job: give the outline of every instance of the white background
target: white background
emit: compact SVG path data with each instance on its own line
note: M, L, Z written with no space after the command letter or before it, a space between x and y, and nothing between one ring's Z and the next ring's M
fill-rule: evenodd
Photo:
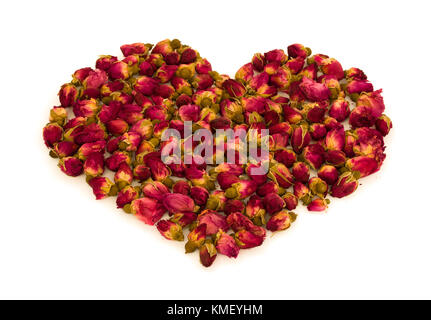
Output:
M3 4L0 14L1 55L0 80L1 149L0 258L0 298L85 298L191 299L406 298L431 298L431 276L430 141L431 137L429 9L427 1L210 1L165 1L121 1L11 1ZM161 237L156 230L114 208L114 199L96 201L83 178L70 178L61 173L43 145L41 133L51 107L58 104L56 95L61 84L70 81L70 75L79 67L92 66L100 54L120 54L119 45L133 42L156 42L166 38L178 38L195 48L212 63L213 69L232 75L257 52L263 52L298 42L312 48L314 53L325 53L338 59L346 69L353 66L363 68L376 88L383 88L388 115L393 119L394 129L387 138L387 159L379 173L361 180L362 184L351 197L334 200L325 214L312 214L300 209L298 220L291 229L268 238L260 248L242 251L235 261L219 255L212 268L204 269L199 263L197 254L184 255L182 243L169 242Z

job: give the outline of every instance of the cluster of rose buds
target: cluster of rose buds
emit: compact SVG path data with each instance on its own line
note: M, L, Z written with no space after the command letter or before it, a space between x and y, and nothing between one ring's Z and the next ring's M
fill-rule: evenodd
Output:
M43 137L52 157L58 159L58 165L65 174L74 177L84 174L97 200L116 195L117 207L156 228L168 240L185 241L185 253L198 251L201 263L207 267L212 265L218 254L236 258L241 250L261 246L266 236L266 230L274 232L288 229L297 216L293 211L300 202L310 211L325 211L330 201L327 196L341 198L352 193L358 188L358 180L379 170L385 158L383 137L387 135L392 125L391 120L383 113L385 108L380 89L375 91L362 70L355 68L344 70L338 61L323 54L312 55L310 49L298 44L288 46L287 53L278 49L253 56L252 61L239 69L234 79L213 71L210 63L195 50L176 39L161 41L155 45L139 43L120 46L124 58L107 55L99 57L94 68L87 67L75 71L70 82L62 86L59 92L60 105L51 109L48 123L43 129ZM194 158L190 165L183 158L179 163L164 164L161 151L167 142L161 139L166 129L175 129L182 134L177 144L183 148L189 138L184 130L186 121L192 121L193 132L203 128L214 132L218 129L270 130L269 157L261 161L268 163L268 172L256 175L253 170L259 163L242 163L236 142L232 145L225 141L212 141L225 144L222 150L235 149L235 163L209 164ZM261 138L259 134L247 139L257 139L261 144ZM111 180L105 175L110 172L114 173Z

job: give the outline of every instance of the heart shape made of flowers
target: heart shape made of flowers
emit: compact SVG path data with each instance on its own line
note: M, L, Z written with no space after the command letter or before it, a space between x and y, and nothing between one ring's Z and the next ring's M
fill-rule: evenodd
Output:
M300 202L311 211L325 211L329 203L328 194L339 199L357 190L358 180L379 170L385 158L383 137L387 135L393 123L384 113L385 107L380 90L375 91L364 72L357 68L343 69L339 61L322 54L312 55L310 49L298 44L289 45L286 53L280 49L254 54L252 60L237 71L234 79L213 71L210 63L195 50L176 39L161 41L155 45L139 43L121 46L124 59L108 55L100 56L94 68L81 68L74 73L71 82L63 85L59 92L60 105L51 109L48 123L43 129L43 137L52 157L58 159L58 165L65 174L74 177L84 174L97 200L116 195L117 207L156 227L165 239L184 241L184 231L188 229L186 252L199 251L200 261L206 267L212 265L218 253L236 258L240 250L260 246L266 237L266 230L274 232L288 229L297 217L293 211ZM242 158L239 140L211 139L211 159L221 155L222 163L207 163L208 153L196 154L187 162L182 154L175 163L165 163L162 152L169 145L185 146L189 141L194 151L205 141L192 139L192 134L202 129L212 133L223 129L246 133L245 140L256 142L256 153L262 153L265 145L269 153L257 161ZM179 133L178 140L162 139L169 128ZM267 163L267 172L255 174L254 168ZM225 161L228 150L233 150L233 161ZM106 176L107 172L114 172L113 181ZM264 142L264 130L270 133Z

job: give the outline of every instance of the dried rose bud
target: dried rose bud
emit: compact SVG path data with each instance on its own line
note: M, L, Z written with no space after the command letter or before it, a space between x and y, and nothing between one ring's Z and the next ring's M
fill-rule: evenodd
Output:
M134 43L132 44L126 44L121 46L120 48L122 52L125 57L132 55L138 54L139 55L146 55L149 53L150 45L142 43Z
M67 119L67 112L65 108L63 107L53 107L50 111L49 121L52 123L56 123L60 125L61 126L63 126Z
M195 68L193 64L181 64L178 68L175 74L175 76L183 79L188 80L193 78L195 74ZM176 86L173 83L174 87ZM183 93L187 93L185 92L180 92Z
M83 165L84 171L87 177L94 177L102 175L104 172L104 157L102 153L97 152L95 153L91 153L86 159Z
M329 110L329 115L334 118L338 121L341 122L348 118L350 111L349 103L343 98L339 98L333 102Z
M130 131L125 133L120 137L119 144L119 148L120 150L131 151L136 151L138 148L141 142L141 135L136 132Z
M272 151L273 151L285 148L288 145L289 141L289 136L288 134L276 133L275 134L271 134L269 137L269 150Z
M83 68L76 70L72 76L73 80L72 79L72 83L77 84L81 84L93 69L89 67L85 67L87 68Z
M303 68L305 63L305 59L302 57L297 57L292 59L291 59L286 62L285 66L289 68L292 74L298 74Z
M321 101L329 99L331 93L329 89L323 84L316 82L311 79L307 77L303 77L302 80L301 84L299 85L301 89L307 98L309 100L314 102L317 101Z
M307 207L308 211L312 211L317 212L325 211L327 209L328 205L330 202L331 201L327 199L323 199L317 198L319 199L315 199L310 202Z
M172 41L168 39L166 39L157 43L154 47L152 51L152 54L160 54L164 56L174 51L174 50L171 44L177 42L174 40Z
M221 230L217 233L216 238L216 248L219 253L227 256L230 258L235 258L238 256L240 248L239 248L234 239L234 238L229 235Z
M73 157L65 157L61 159L60 159L58 165L62 172L69 176L75 177L80 175L83 171L83 166L82 162L78 159Z
M266 196L269 193L274 193L281 194L281 189L277 183L272 181L269 181L264 184L258 187L257 192L258 195L262 197Z
M127 63L122 61L117 61L113 63L112 63L108 70L109 77L114 80L119 79L124 80L129 78L130 74L129 67Z
M331 75L335 76L338 80L340 80L344 78L344 73L343 69L341 65L337 60L333 58L329 58L328 56L319 54L315 55L309 59L309 64L311 61L311 63L315 62L319 67L322 72L326 75Z
M286 210L283 210L279 212L274 214L268 221L266 225L266 228L272 232L281 231L289 228L291 224L294 220L296 216L297 215L292 212L290 212Z
M291 139L291 143L292 147L295 152L299 153L306 147L307 147L311 140L311 138L310 134L306 125L300 125L293 130L292 138Z
M331 195L334 197L341 198L349 195L354 192L357 188L358 187L357 174L347 171L340 175L339 179L337 181L331 188Z
M130 132L135 132L140 134L141 138L145 140L149 140L152 137L153 133L153 125L151 121L147 119L142 119L137 122L131 127Z
M151 198L147 198L139 198L132 201L131 206L131 212L136 215L139 219L145 223L150 225L154 225L158 221L160 220L163 215L166 211L163 205L156 200Z
M389 132L392 127L392 122L389 117L383 114L383 115L378 118L375 123L376 129L384 136L386 136Z
M104 140L82 144L77 153L79 159L83 160L87 159L88 156L94 153L101 153L103 156L105 149L106 143Z
M208 74L212 69L210 62L206 59L199 59L196 63L195 69L196 67L196 72L200 74Z
M304 118L308 120L308 122L313 123L319 123L323 122L326 110L326 109L322 107L317 103L304 103L302 106L302 111Z
M361 105L365 106L369 109L372 116L376 118L380 117L383 113L385 109L385 105L383 99L381 95L382 90L381 89L376 91L368 93L362 93L357 100L357 106Z
M197 220L199 225L205 224L206 226L206 233L207 235L211 235L215 234L220 230L226 231L230 228L226 220L226 217L212 210L206 209L201 212L198 216Z
M354 99L355 95L355 94L359 94L363 92L371 92L375 89L373 89L373 85L369 82L365 80L349 80L345 88L345 92Z
M264 237L255 234L247 230L241 230L235 233L235 241L239 248L244 249L253 248L259 246L263 243L264 239Z
M222 172L217 175L217 181L222 189L225 190L229 188L235 183L239 182L240 180L240 178L236 175L232 174L228 172Z
M374 125L377 118L372 114L371 109L367 107L362 105L359 105L353 109L350 115L349 119L349 123L353 128L364 127L370 127Z
M127 122L121 119L114 119L116 120L112 120L106 123L106 126L109 133L118 136L116 135L120 135L126 132L126 130L127 132L129 127Z
M311 50L301 44L292 44L287 47L287 49L289 57L294 58L299 57L306 58L311 54Z
M232 79L230 79L223 82L223 87L232 98L239 98L243 96L245 94L246 90L244 86L239 82Z
M184 180L181 180L174 183L172 190L173 193L179 193L185 195L189 195L190 193L191 188L190 183Z
M363 127L365 128L360 128L356 129L354 133L357 138L357 143L353 146L353 150L355 155L359 155L368 156L375 158L381 164L385 158L384 150L385 148L382 135L377 130Z
M265 174L252 174L253 170L258 170L256 169L260 168L260 165L249 163L248 163L246 168L246 172L249 177L258 185L260 185L266 182L267 180L267 175Z
M247 203L247 205L245 209L245 215L254 221L254 223L261 225L265 223L265 213L264 204L263 200L256 195L252 195Z
M59 95L60 103L62 107L68 107L73 106L80 96L80 90L72 84L64 84L61 88L58 94Z
M308 184L311 191L313 195L315 195L322 199L324 199L326 196L328 192L328 184L322 179L317 177L313 177L309 180Z
M379 165L375 159L365 156L359 156L347 160L345 165L350 171L354 172L358 172L360 173L360 177L362 178L374 173L380 169Z
M225 162L220 164L212 170L212 175L216 176L220 173L224 173L223 172L238 176L242 174L243 174L244 170L243 170L242 166L235 164L227 163Z
M63 130L61 126L56 123L48 123L43 129L43 138L46 146L50 148L52 148L53 147L55 143L59 142L62 138L63 134Z
M320 178L327 183L327 184L332 185L338 180L338 171L334 166L330 165L323 165L318 171L318 177Z
M233 199L227 199L224 206L224 212L227 216L228 215L235 212L240 212L240 213L244 212L245 207L243 202L241 200Z
M155 181L150 181L142 185L142 193L147 197L155 199L159 201L162 201L166 195L166 194L170 193L169 189L163 184L161 182Z
M171 213L186 212L193 212L195 209L195 203L191 197L178 193L168 193L170 194L166 194L163 198L163 204L167 210Z
M129 186L124 187L123 189L118 192L118 195L116 200L117 208L124 208L125 212L130 212L131 208L130 209L130 204L131 202L139 197L139 192L133 187L129 185Z
M238 123L240 123L244 122L243 109L242 105L241 104L236 102L229 99L225 99L221 101L220 106L220 111L222 116L226 118L228 118Z
M307 183L309 179L310 173L310 172L309 168L307 164L303 162L297 162L293 164L292 170L292 174L294 177L296 181L301 181L299 182Z
M363 71L360 68L351 68L345 71L345 74L346 78L350 79L361 80L366 80L367 78L367 77Z
M115 151L111 156L106 159L105 163L108 169L112 171L117 171L121 163L125 162L128 164L132 163L131 162L130 155L126 152L119 151Z
M164 182L170 179L171 172L169 168L159 159L151 159L145 163L150 168L153 180Z
M220 190L214 190L210 195L207 201L206 208L209 209L217 211L223 211L226 203L227 199L224 194L224 191Z
M82 117L74 117L76 118L69 119L63 127L65 131L66 130L73 129L82 126L86 124L88 120L86 118Z
M78 147L79 146L74 143L69 141L62 141L54 144L53 151L56 157L61 158L69 156L72 156L77 151Z
M240 180L240 181L232 184L230 188L226 189L225 194L227 198L232 199L243 199L248 197L252 194L256 192L257 188L257 183L253 180Z
M240 82L245 83L249 82L252 78L254 74L253 65L252 63L247 63L238 70L235 75L235 79Z
M260 53L255 53L252 59L252 64L255 70L259 72L262 72L266 63L264 55Z
M271 75L270 79L270 83L274 85L281 90L285 90L288 89L291 81L291 77L292 77L290 69L284 66L280 67L279 67L273 75Z
M196 204L200 206L205 205L208 199L209 195L209 194L208 190L202 187L196 186L195 186L191 188L190 193L190 197L194 200Z
M228 222L230 228L236 232L243 230L245 230L249 231L254 234L261 237L265 237L266 234L265 229L259 226L256 226L249 218L242 214L238 212L235 212L230 214L227 218L227 222Z
M199 225L188 234L188 241L185 246L186 253L190 253L201 247L204 244L206 236L206 224L202 224L200 225Z
M328 132L325 139L325 143L328 150L336 150L340 151L344 149L345 143L345 135L344 128L340 128L338 129L334 129Z
M93 95L97 97L99 96L99 88L104 84L108 82L108 76L106 72L102 70L97 69L95 70L90 71L88 75L82 83L85 89L84 94L86 93L89 94Z
M185 177L195 186L201 186L211 190L215 189L214 188L214 184L207 173L203 170L199 169L195 167L190 167L185 169Z
M298 199L294 194L290 192L286 192L282 197L282 198L284 201L287 209L289 210L293 210L297 207L298 203Z
M298 199L302 201L304 205L307 205L311 202L312 198L311 192L307 186L300 182L296 182L293 187L294 194Z
M325 128L326 126L327 131L330 131L336 129L342 128L344 127L342 123L338 122L336 119L329 116L326 116L324 120Z
M337 167L343 166L346 161L347 158L344 152L339 150L328 150L326 154L325 153L325 158L327 163Z
M283 64L288 60L288 56L285 54L283 50L279 49L275 49L265 53L264 56L267 62L277 62L281 64Z
M99 57L96 62L96 69L98 69L106 71L109 69L112 64L118 60L117 57L109 55L103 55Z
M263 200L265 208L267 213L271 215L285 207L285 203L284 201L278 194L274 193L270 193L265 196Z
M160 220L157 224L157 228L161 235L167 239L170 240L183 241L184 237L183 232L181 226L171 221L167 220Z
M131 184L133 180L133 174L132 170L129 165L125 162L122 162L119 166L117 171L114 176L114 180L120 190L126 186Z
M91 179L88 183L92 189L94 194L95 195L97 200L103 199L111 195L116 195L118 190L114 183L109 179L105 177L96 177Z
M293 150L287 149L281 149L283 150L279 150L275 151L274 155L274 159L279 162L285 165L286 167L290 168L295 163L297 159L296 154Z
M199 253L200 257L200 261L203 266L208 267L212 265L217 256L217 252L216 248L212 242L211 240L206 240L205 242L200 249Z
M316 140L320 140L324 138L326 136L327 132L326 127L324 124L318 123L312 123L309 128L310 136L311 134L312 139Z
M195 222L197 218L197 214L193 212L180 212L172 215L171 219L169 220L178 224L183 228Z
M138 164L140 165L135 166L133 170L133 177L140 182L147 180L149 177L150 179L151 173L150 168L149 168L142 164Z

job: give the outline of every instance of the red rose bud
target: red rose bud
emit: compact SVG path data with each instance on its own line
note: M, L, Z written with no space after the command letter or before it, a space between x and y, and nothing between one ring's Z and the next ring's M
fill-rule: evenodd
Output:
M114 80L119 79L124 80L129 78L130 74L129 67L127 63L122 61L116 61L109 67L108 72L109 77Z
M89 67L85 67L87 68L83 68L76 70L72 76L73 80L72 79L72 83L77 84L81 84L93 69Z
M208 267L212 265L217 256L217 252L216 248L212 242L211 240L206 240L202 247L200 249L199 253L200 257L200 261L203 266Z
M373 157L380 163L385 159L384 149L385 149L384 145L383 138L379 131L372 129L364 127L365 128L360 128L356 129L354 133L357 137L357 142L353 149L353 150L356 155L361 155Z
M308 127L305 125L300 125L294 129L292 134L291 143L292 147L295 152L299 153L306 147L307 147L311 140L311 137L309 132L308 131Z
M309 181L309 187L313 195L315 195L322 199L324 199L326 196L328 192L328 184L323 180L317 177L312 177Z
M270 83L274 85L281 90L285 90L289 87L291 80L292 75L291 74L290 69L284 66L283 67L279 67L274 74L271 75L270 79Z
M69 141L61 141L63 142L56 143L54 144L53 151L56 157L61 158L69 156L72 156L77 151L78 147L79 146L74 143Z
M286 192L282 197L283 201L284 200L286 208L289 210L293 210L297 207L298 203L298 199L294 194L290 192Z
M331 195L334 197L341 198L349 195L354 192L357 188L358 187L357 174L352 173L347 171L340 175L339 179L337 181L331 188Z
M232 214L230 213L238 212L242 213L243 212L245 208L244 204L241 200L233 199L227 199L224 206L224 213L227 215Z
M302 76L312 80L316 80L317 79L318 69L317 65L314 63L312 64L310 64L306 67L299 73L299 76Z
M333 185L338 179L338 171L334 166L330 165L323 165L318 171L318 177L325 181L328 185Z
M300 57L305 58L311 54L311 50L301 44L293 44L289 46L288 45L287 49L289 57L292 58Z
M140 144L141 140L141 136L139 133L130 131L125 133L120 137L119 144L119 149L127 151L136 151L138 148Z
M316 62L322 72L326 75L331 75L335 76L338 80L340 80L344 78L344 73L343 69L341 65L336 59L327 57L323 55L320 55L323 59L318 59L317 56L320 56L319 55L315 55L315 56L310 59L312 59Z
M80 90L76 88L73 84L64 84L61 88L58 94L59 95L60 103L62 107L68 107L73 106L80 96Z
M287 210L283 210L273 215L268 221L266 225L266 228L272 232L281 231L289 228L291 224L294 220L296 218L296 214L292 212L288 212Z
M102 153L91 153L86 159L83 166L84 170L84 174L85 173L87 177L94 177L102 175L104 172L104 157Z
M111 101L108 105L103 105L100 110L98 114L98 118L101 122L106 124L107 123L112 120L116 119L118 113L121 107L121 103L115 101Z
M144 165L140 164L136 166L135 166L133 170L133 177L140 182L147 180L151 176L151 172L149 168Z
M217 181L222 189L225 190L229 188L235 183L239 182L240 180L238 176L230 173L228 172L222 172L217 175Z
M300 182L296 182L293 187L294 194L298 199L302 201L304 205L307 205L311 202L312 198L311 192L307 186Z
M254 69L259 72L262 72L266 63L264 55L260 53L255 53L252 59L252 64Z
M197 205L201 206L205 205L208 199L209 195L209 194L208 190L202 187L196 186L195 186L191 188L190 193L190 197L194 200Z
M219 253L227 256L230 258L235 258L238 256L240 248L239 248L234 239L234 238L229 235L221 230L217 233L216 238L216 248Z
M356 144L357 138L353 132L349 130L350 131L346 131L346 140L345 144L344 151L347 157L353 157L355 154L353 150Z
M336 119L329 116L326 116L324 120L325 128L326 126L327 131L330 131L334 129L344 128L343 124L337 121Z
M296 154L293 150L287 149L283 149L279 150L276 150L274 154L274 159L278 162L282 163L283 164L287 167L289 168L290 167L296 162Z
M117 57L108 55L102 55L96 62L96 69L107 71L114 62L118 61Z
M146 76L147 76L151 77L154 73L155 69L151 63L147 61L144 61L139 64L139 74Z
M121 119L115 119L117 120L112 120L106 123L106 126L109 133L115 135L120 135L126 132L126 130L127 132L129 127L127 122Z
M46 125L43 129L43 137L45 144L48 148L52 148L53 147L55 143L59 142L62 138L63 134L63 130L61 126L56 123L51 123Z
M357 104L358 106L362 105L368 107L372 116L377 118L381 116L383 113L385 109L383 98L381 95L382 90L381 89L376 91L368 93L362 93L357 100Z
M308 100L313 101L321 101L329 99L330 95L330 90L323 84L316 82L311 79L307 77L303 77L302 81L300 85L299 84L300 88L307 98Z
M225 194L227 198L234 199L243 199L248 197L252 194L256 192L257 188L257 185L255 181L251 180L239 180L241 181L235 183L229 188L225 191Z
M252 78L254 74L253 65L252 63L247 63L238 70L235 75L235 79L243 83L248 83Z
M166 211L163 205L156 200L151 198L139 198L132 201L131 206L131 212L136 215L139 219L145 223L150 225L154 225L158 221L160 220L163 215Z
M178 193L169 193L164 196L163 200L163 204L167 210L171 213L186 212L194 212L195 208L195 203L191 197Z
M245 209L245 215L251 219L256 223L260 225L264 224L265 222L265 214L264 203L262 199L256 195L252 195L249 199L249 200Z
M185 195L189 195L190 193L191 188L190 183L184 180L180 180L176 182L175 183L172 188L172 192L175 193L179 193Z
M202 74L208 74L212 69L210 62L206 59L199 59L196 63L196 64L195 68L197 73Z
M285 148L288 145L289 141L289 135L285 134L277 133L275 134L271 134L269 137L269 150L272 151L273 151Z
M332 75L326 75L318 77L318 81L328 87L331 93L330 98L332 99L336 99L340 94L341 90L341 86L336 76ZM344 91L342 94L344 95Z
M184 237L183 232L181 226L171 221L167 220L160 220L157 224L157 228L161 235L167 239L170 240L183 241Z
M283 64L288 60L288 56L285 54L283 50L279 49L275 49L265 53L264 56L267 62L271 63L272 62L277 62L281 64Z
M349 119L349 123L353 128L364 127L370 127L374 125L377 119L372 113L371 109L367 107L362 105L359 105L353 109L350 115Z
M285 207L285 203L284 201L278 194L274 193L270 193L265 196L263 200L265 207L267 213L271 215Z
M214 176L216 176L220 173L227 173L238 176L242 174L243 174L244 170L243 170L242 166L235 164L225 163L221 163L223 164L220 164L212 170L211 174Z
M201 224L191 231L188 235L188 241L185 246L186 253L190 253L201 247L204 243L206 238L206 226L205 224Z
M259 246L263 243L265 237L257 235L249 231L245 230L241 230L235 233L235 241L239 248L244 249L253 248Z
M239 98L243 96L246 92L246 90L244 86L239 82L232 79L230 79L223 82L223 87L231 97L235 98Z
M155 90L158 85L158 81L156 79L145 76L141 76L137 78L136 78L135 82L134 89L143 94L148 96L153 95Z
M64 125L67 119L67 112L65 108L63 107L53 107L50 111L49 121L52 123L56 123L62 126Z
M109 179L105 177L96 177L91 179L88 183L92 189L94 194L95 195L97 200L103 199L111 195L116 195L118 190L114 183Z
M377 161L373 158L368 157L364 156L359 156L347 160L346 162L346 166L350 171L355 172L359 172L361 178L365 177L378 171L380 167Z
M324 124L318 123L312 123L309 128L310 136L311 134L312 139L316 140L320 140L324 138L326 136L327 132L326 127Z
M151 181L146 183L142 186L142 191L145 196L151 198L155 199L161 202L166 195L166 194L170 193L169 189L163 184L161 182L155 181Z
M334 129L328 132L325 139L325 143L328 150L336 150L340 151L344 149L345 143L345 135L344 128L340 128L338 129Z
M194 63L197 57L197 52L191 48L187 48L182 52L181 59L181 63L186 64Z
M306 163L302 162L295 162L293 166L291 170L292 170L292 174L294 177L296 181L304 182L304 183L308 182L310 174L310 172L309 168Z
M375 89L373 89L373 85L369 82L364 80L350 80L347 84L345 88L345 92L355 100L356 100L354 94L359 94L363 92L371 92Z
M252 221L244 215L238 212L233 212L235 213L231 213L227 218L227 221L231 229L235 231L236 232L243 230L245 230L249 231L254 234L261 237L265 237L266 233L264 229L261 227L254 225Z
M226 220L226 217L212 210L205 209L198 216L197 220L199 225L205 224L206 226L206 233L207 235L211 235L215 234L220 230L226 231L230 228Z
M126 57L128 56L137 54L138 55L147 55L151 46L147 44L139 43L134 43L132 44L126 44L121 46L120 48L124 56Z
M177 40L172 40L166 39L157 43L154 47L152 51L152 54L160 54L164 56L174 51L172 45L173 43L176 48L177 46L177 42L180 42Z
M185 177L195 186L200 186L212 189L214 189L215 188L210 188L213 184L209 176L205 171L206 170L201 170L195 167L185 168Z
M276 193L280 194L281 193L280 188L277 183L272 181L269 181L264 184L258 187L257 192L258 195L262 197L266 196L269 193Z
M132 170L129 165L125 162L122 162L119 166L117 171L114 176L114 180L120 190L126 186L131 184L133 180L133 174Z
M297 57L289 60L286 62L285 66L289 68L292 74L297 74L302 70L305 63L305 59L301 57Z
M342 97L334 101L329 110L329 115L334 118L338 121L341 122L348 118L350 111L349 103Z
M308 211L312 211L317 212L325 211L327 209L328 205L330 202L330 200L326 199L314 199L309 203L307 207Z
M153 133L153 125L151 121L147 119L142 119L137 122L131 127L130 132L135 132L139 134L141 138L145 140L149 140L152 137Z
M76 116L85 117L94 117L100 109L95 99L91 99L87 100L81 100L76 102L73 107L73 111Z
M191 121L196 122L199 120L200 110L199 106L191 104L187 105L185 105L181 106L178 110L179 115L182 121Z
M208 74L196 74L192 84L193 84L194 87L199 90L204 90L209 88L213 85L214 81L210 75Z
M58 165L62 172L69 176L75 177L80 175L83 171L83 166L82 162L78 159L73 157L65 157L61 159L60 160Z
M89 72L89 74L85 79L83 82L83 85L86 90L87 91L92 90L99 95L99 88L108 81L108 76L106 72L102 70L97 69Z
M302 112L304 116L308 121L308 122L315 123L319 123L323 122L326 110L325 108L320 107L318 103L304 103L302 106Z
M134 200L138 198L139 196L139 192L134 187L130 186L126 186L121 190L118 193L117 199L116 200L117 208L124 208L125 212L130 212L131 209L129 204ZM127 206L126 207L126 208L123 207Z
M378 118L375 123L376 129L384 136L386 136L389 132L392 127L392 122L389 117L383 114L383 115Z
M367 76L365 74L361 69L357 68L351 68L347 70L346 69L345 74L346 78L350 79L361 80L367 80Z
M155 74L155 78L159 79L161 83L166 83L170 81L175 74L175 73L178 68L178 66L174 65L169 65L165 64L158 69Z
M336 167L338 167L343 166L347 158L344 152L339 150L328 150L326 154L325 153L325 158L328 163Z
M315 144L311 144L304 148L302 155L304 159L304 160L312 169L317 170L319 169L325 160L325 151L322 145L321 145L317 143Z
M111 155L111 156L106 159L105 163L108 169L112 171L117 171L121 163L126 162L124 163L130 164L131 162L130 156L127 152L117 151Z
M267 175L265 174L260 175L256 174L252 174L253 170L255 170L258 168L260 168L260 165L259 165L248 163L246 168L246 172L249 177L258 185L260 185L266 182L267 180Z
M224 194L224 191L220 190L216 190L211 193L209 198L207 201L206 208L209 209L219 211L223 211L226 203L227 199Z
M183 228L191 224L196 221L197 217L197 214L193 212L183 212L179 213L175 213L171 218L170 221L174 222L178 224Z
M154 180L163 182L169 178L171 174L170 170L161 160L157 159L152 159L146 163L149 168L150 168L152 175L152 177Z

